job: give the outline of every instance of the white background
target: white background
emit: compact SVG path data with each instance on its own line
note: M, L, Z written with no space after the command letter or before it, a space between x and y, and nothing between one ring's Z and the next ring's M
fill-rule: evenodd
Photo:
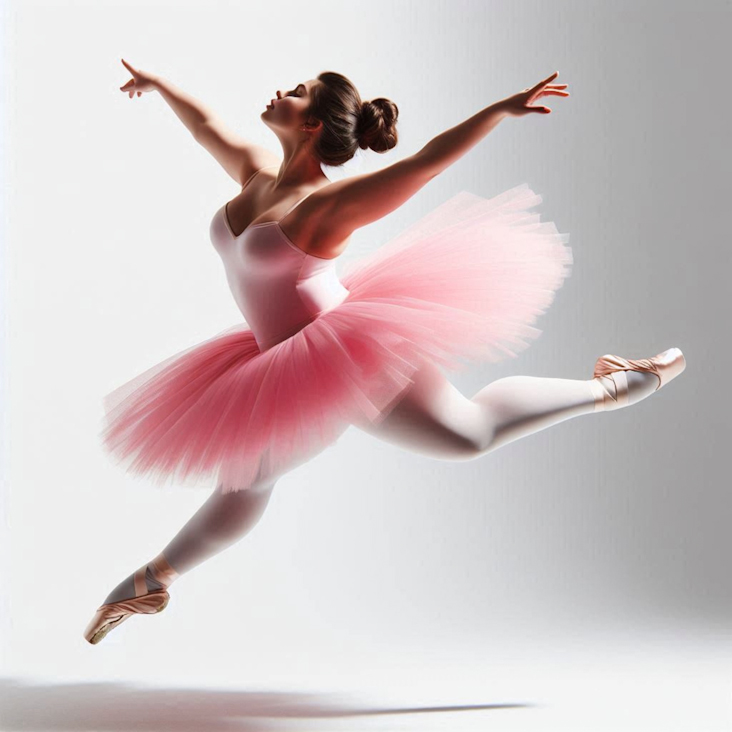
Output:
M730 3L426 0L207 2L4 2L3 11L2 481L1 701L3 729L307 729L731 730L732 608L729 454L729 224L730 196ZM160 551L209 494L173 486L162 490L117 471L98 444L102 396L145 369L241 320L207 233L211 216L239 188L155 93L132 99L118 89L131 77L119 58L169 79L214 109L241 134L279 154L278 140L258 117L275 93L331 69L350 77L365 100L383 95L398 103L400 144L386 155L367 154L366 169L375 169L415 152L441 131L558 70L572 96L543 99L553 113L507 120L394 214L356 233L342 263L371 251L462 188L488 198L525 181L544 198L539 213L572 236L573 272L538 325L543 335L518 358L453 375L453 382L468 395L492 380L513 374L589 378L600 354L644 359L674 345L684 350L688 370L670 386L632 409L572 419L471 463L449 463L403 452L353 428L334 446L279 481L263 519L240 543L185 575L171 589L171 604L159 617L134 617L94 647L81 636L92 613L116 584Z

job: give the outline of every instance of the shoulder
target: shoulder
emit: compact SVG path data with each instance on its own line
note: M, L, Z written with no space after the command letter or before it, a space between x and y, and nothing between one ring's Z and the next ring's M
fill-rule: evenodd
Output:
M301 247L308 253L318 257L329 259L337 257L345 250L353 230L348 221L340 220L335 214L337 206L337 197L332 189L337 183L328 183L313 191L297 206L287 223L288 228Z

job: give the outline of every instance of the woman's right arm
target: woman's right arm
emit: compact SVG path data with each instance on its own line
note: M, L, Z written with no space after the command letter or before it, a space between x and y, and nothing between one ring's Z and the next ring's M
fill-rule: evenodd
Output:
M270 165L279 165L279 159L267 149L252 143L241 137L229 128L212 109L165 78L134 68L122 59L122 62L134 77L120 89L134 98L135 91L139 94L143 91L158 91L176 115L191 133L195 140L200 144L215 158L228 174L242 186L251 175L261 168Z
M334 241L342 242L356 229L378 220L401 206L431 180L467 153L503 119L533 113L549 114L550 109L543 106L530 106L533 101L547 95L570 96L561 88L567 85L549 85L559 72L555 72L546 79L523 91L494 103L432 139L416 153L382 169L369 173L354 176L332 183L313 195L311 205L320 201L323 221L327 221L329 237Z

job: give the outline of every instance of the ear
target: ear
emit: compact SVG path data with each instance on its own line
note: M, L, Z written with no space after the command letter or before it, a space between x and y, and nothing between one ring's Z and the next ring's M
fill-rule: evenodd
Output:
M322 127L322 121L313 117L308 119L308 121L303 124L303 130L307 132L318 132Z

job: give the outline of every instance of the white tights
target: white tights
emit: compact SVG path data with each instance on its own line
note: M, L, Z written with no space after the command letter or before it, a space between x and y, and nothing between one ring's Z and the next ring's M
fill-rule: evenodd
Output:
M426 363L413 377L415 383L391 412L378 426L365 420L355 426L379 439L434 458L463 461L476 459L502 446L573 417L595 413L595 394L592 380L523 376L510 376L492 382L469 399L453 386L436 365ZM263 514L277 480L280 476L260 476L249 489L224 494L217 489L161 552L179 576L234 544L249 532ZM658 384L658 378L652 374L628 370L630 403L634 404L652 393ZM134 583L131 575L111 592L105 602L113 602L134 596ZM148 566L148 590L161 587L152 575ZM602 379L603 387L612 393L613 387L610 379Z

